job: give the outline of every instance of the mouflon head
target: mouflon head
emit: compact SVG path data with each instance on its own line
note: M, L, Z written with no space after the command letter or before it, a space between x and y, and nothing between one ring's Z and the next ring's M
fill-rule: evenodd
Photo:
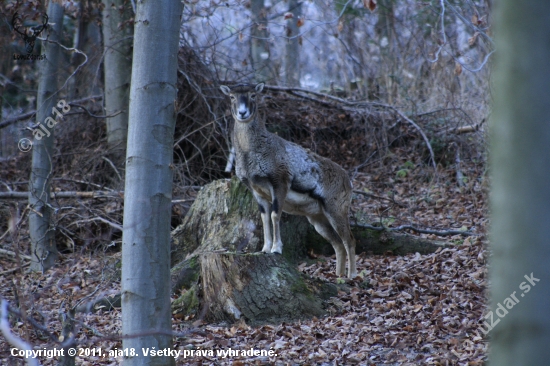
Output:
M252 121L256 115L257 110L256 95L262 91L264 87L265 83L260 83L255 86L246 84L242 84L230 87L224 85L220 86L221 91L231 99L231 108L232 114L236 121L243 123L246 123Z

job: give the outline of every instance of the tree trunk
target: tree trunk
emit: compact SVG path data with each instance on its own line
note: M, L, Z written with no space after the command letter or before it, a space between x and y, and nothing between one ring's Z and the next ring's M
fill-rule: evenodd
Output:
M63 16L63 7L58 3L51 1L48 7L49 27L49 42L44 42L46 60L40 61L41 73L37 98L37 108L36 121L40 127L36 128L33 133L34 137L31 169L29 203L31 210L29 214L29 230L31 241L31 271L45 271L53 266L58 254L55 243L54 232L50 222L51 213L50 198L50 184L52 169L52 156L54 137L53 130L55 125L54 120L50 119L50 124L46 122L46 117L57 118L52 109L60 98L56 93L57 89L57 74L59 62L59 45L55 42L59 41L62 28Z
M124 162L128 124L128 114L130 79L131 78L133 25L129 21L132 16L132 9L130 3L124 0L102 0L103 6L103 19L104 57L105 114L112 117L106 118L107 132L107 140L111 159L117 167L122 167Z
M273 76L271 70L270 54L268 38L267 19L267 10L264 3L264 0L251 0L251 10L254 23L251 30L251 53L252 65L255 75L255 82L269 82L273 83Z
M173 344L171 335L170 284L170 216L171 212L173 137L175 126L175 109L180 18L182 11L182 2L175 0L137 2L137 13L135 19L135 34L130 99L130 121L127 154L123 240L122 251L122 335L131 337L123 338L123 348L139 350L136 357L126 357L123 365L174 365L174 359L169 357L143 355L141 348L171 349Z
M332 246L318 234L305 217L283 214L281 221L281 233L283 244L283 255L259 253L263 243L262 224L256 202L249 190L234 176L232 180L220 180L203 187L183 222L172 234L172 250L173 254L172 283L173 292L177 293L183 290L183 295L173 304L174 312L183 317L193 317L203 313L209 321L223 320L232 321L243 318L253 323L286 321L311 316L317 316L324 313L324 300L337 293L334 285L310 278L296 270L297 261L305 260L307 250L330 255L334 254ZM359 251L370 251L384 254L391 250L399 254L413 251L432 252L440 248L439 244L402 235L359 228L354 229Z
M296 36L299 34L298 19L301 15L301 3L297 0L289 0L288 11L294 16L287 20L287 37L291 37L287 41L285 49L285 78L286 86L291 87L300 87L300 51L299 38Z
M79 53L73 53L71 62L74 69L86 61L75 76L69 80L70 84L70 99L72 100L101 94L101 80L98 73L99 65L102 60L101 43L101 31L98 25L100 16L99 11L95 5L90 1L79 1L80 15L78 19L78 28L75 34L74 47L86 54L87 58L83 55Z
M511 0L503 0L496 3L497 57L495 71L493 75L495 96L494 112L491 117L492 147L491 155L492 187L491 195L492 213L491 245L494 254L489 267L492 286L490 319L486 317L492 339L489 360L491 365L547 365L550 358L550 316L548 310L550 303L550 268L547 261L550 256L550 192L548 188L550 159L550 104L548 100L550 93L550 74L547 69L550 56L550 2L533 0L519 2Z

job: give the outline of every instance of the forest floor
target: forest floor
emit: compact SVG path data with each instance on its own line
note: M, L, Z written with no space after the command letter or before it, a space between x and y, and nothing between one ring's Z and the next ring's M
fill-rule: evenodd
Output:
M351 223L380 223L390 228L408 225L435 230L467 230L475 236L440 236L421 234L434 240L445 241L450 247L428 255L413 253L405 256L360 254L357 260L357 270L370 284L363 287L364 280L350 281L350 291L343 291L329 301L328 316L289 323L252 326L243 321L236 324L209 324L199 317L188 319L173 318L174 349L181 352L175 363L179 365L446 365L481 365L487 358L487 341L483 338L483 316L487 308L487 176L483 144L471 134L458 139L450 133L432 130L431 135L442 137L438 155L440 162L436 175L427 163L424 143L412 127L401 123L389 128L395 136L385 136L388 147L382 154L377 148L385 140L345 129L354 125L347 114L308 106L306 115L327 124L329 112L334 123L321 131L336 131L317 144L307 145L347 167L352 177L354 190L361 192L353 195ZM56 202L62 209L58 214L56 239L61 252L57 265L44 274L27 272L28 260L0 253L0 297L44 327L39 331L26 319L10 316L11 331L38 349L58 349L62 330L61 315L74 305L119 293L120 285L115 274L120 267L120 234L104 222L92 222L96 216L106 217L119 225L122 221L122 199ZM105 138L97 124L82 119L79 145L77 149L69 143L78 140L69 135L59 138L53 190L69 191L102 188L112 173L108 167L102 172ZM75 336L78 350L76 365L117 365L122 361L121 322L120 307L91 314L77 313L75 319ZM0 162L1 182L9 182L11 189L24 192L30 164L30 154ZM312 257L297 265L301 271L333 282L342 282L335 275L335 259L310 253ZM4 233L7 227L0 214L0 249L29 253L28 229L22 216L21 229L14 238ZM11 346L0 335L0 365L24 365L24 359L11 356ZM176 226L188 207L175 205ZM461 146L462 162L457 154L448 152L448 146ZM41 357L42 365L56 365L58 360ZM385 124L370 120L367 124L384 131ZM369 162L372 150L378 152L379 160ZM348 136L348 140L332 141L332 136ZM26 203L9 202L13 206L24 208ZM313 135L304 132L302 144ZM188 201L197 193L190 190ZM301 108L285 108L294 111Z
M349 281L351 291L343 291L329 301L328 316L289 323L251 326L242 321L235 324L209 324L200 319L173 319L174 347L180 353L176 365L481 365L487 358L487 342L482 333L488 286L487 271L487 177L483 158L470 159L460 164L463 185L457 183L457 165L439 166L435 178L420 157L412 158L410 152L397 149L379 167L373 165L353 177L354 189L366 193L354 195L352 215L359 222L380 222L389 227L411 224L436 230L467 230L478 235L443 237L424 235L435 240L442 240L453 246L428 255L413 253L405 256L360 254L357 260L358 272L370 282L367 288L360 286L363 281ZM63 253L57 266L43 275L18 270L20 263L0 255L0 297L21 308L47 329L37 330L22 318L10 317L12 331L39 349L60 348L52 339L58 339L62 333L60 315L76 304L120 292L120 283L112 281L111 268L121 258L119 253L105 245L106 250L91 247ZM122 361L121 324L121 312L117 309L92 314L76 313L77 365L117 365ZM312 258L299 264L299 270L336 283L334 257L323 257L311 252ZM23 359L10 355L12 347L0 336L0 365L24 365ZM40 357L42 365L56 365L58 360Z

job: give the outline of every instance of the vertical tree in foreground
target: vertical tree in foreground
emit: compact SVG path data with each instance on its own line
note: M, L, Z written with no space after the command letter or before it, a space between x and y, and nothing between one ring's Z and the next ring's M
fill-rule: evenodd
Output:
M56 107L59 98L56 94L59 64L59 41L62 28L63 16L63 7L58 2L50 1L47 12L49 20L48 33L48 42L42 43L45 50L46 59L39 62L41 69L37 97L37 106L36 121L41 127L36 128L33 133L34 137L32 156L32 163L29 187L29 204L31 209L29 215L29 231L31 242L31 271L44 271L52 267L58 255L54 235L54 230L51 225L50 186L52 170L52 156L54 137L53 131L55 124L56 115L52 113L52 108ZM46 122L47 117L51 118Z
M546 365L550 359L550 290L550 188L550 73L548 67L550 56L550 2L534 0L521 1L501 0L496 4L497 58L493 79L495 84L495 101L491 124L492 134L491 169L493 173L491 198L492 210L492 234L491 243L494 254L490 271L492 285L491 306L493 317L487 321L492 327L489 334L491 341L490 364L495 366Z
M124 349L136 349L137 356L125 358L124 365L174 365L174 357L146 356L142 353L142 348L161 350L172 347L170 296L170 221L173 173L171 169L175 123L175 107L180 18L183 4L178 0L146 0L137 2L130 100L129 124L126 165L124 222L122 253L122 329Z

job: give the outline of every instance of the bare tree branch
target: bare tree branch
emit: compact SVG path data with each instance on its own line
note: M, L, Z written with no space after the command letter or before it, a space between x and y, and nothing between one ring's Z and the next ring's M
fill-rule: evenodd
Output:
M0 326L0 330L4 336L7 342L15 348L26 351L31 351L33 350L32 346L11 332L11 331L8 319L8 300L2 299L1 305ZM32 366L40 366L38 359L31 357L26 358L27 365Z
M0 129L8 126L19 121L31 118L32 117L36 114L36 110L31 110L31 111L3 120L5 121L0 122ZM79 106L78 103L80 103L95 99L100 100L103 98L101 95L95 95L97 96L92 96L75 100L67 103L70 105L73 106Z

